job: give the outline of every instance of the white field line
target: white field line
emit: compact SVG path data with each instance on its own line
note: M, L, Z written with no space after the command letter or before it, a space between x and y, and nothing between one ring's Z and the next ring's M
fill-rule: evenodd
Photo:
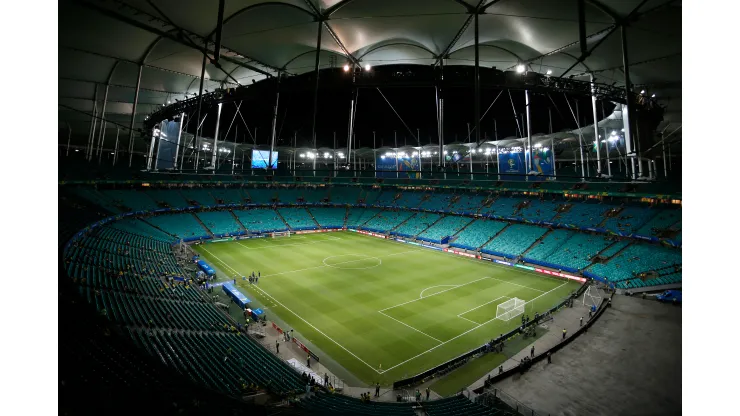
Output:
M281 306L286 310L294 315L326 338L331 341L370 368L379 373L381 372L374 368L356 355L340 344L307 321L305 319L288 308L271 295L256 285L253 286L253 288L261 292L266 296L273 300L277 304ZM206 249L209 253L226 267L229 268L233 271L238 273L235 269L224 262L216 256L211 253Z
M427 353L432 351L437 348L448 343L473 331L497 319L496 317L485 322L450 339L419 354L391 367L379 372L382 374L395 368L419 357ZM542 294L526 302L525 305L532 302L537 299L563 286L569 282L567 281L549 291Z
M497 298L485 303L473 308L459 314L456 316L460 317L465 314L472 311L482 307L498 300L502 298L508 298L506 299L510 298L506 296L501 296Z
M495 280L512 285L518 286L524 288L540 292L540 293L544 293L545 291L533 288L508 281L494 278L492 277L490 277L490 279Z
M479 325L480 325L480 323L476 321L471 320L458 315L459 318L465 320L466 320L474 324Z
M471 284L481 280L488 279L488 277L483 277L478 279L459 285L454 286L454 287L437 292L424 298L415 299L405 302L386 308L380 310L379 312L395 308L399 306L402 306L406 304L429 298L448 291L453 290L457 288Z
M329 242L335 241L342 240L342 238L336 237L329 237L328 239L310 242L301 243L281 244L275 244L264 247L253 248L248 246L244 244L239 241L236 241L237 243L246 249L251 250L255 250L274 249L282 247L296 246L300 246L314 244Z
M369 256L361 259L347 261L335 263L331 266L334 266L344 264L357 262L362 261L373 258L379 258L388 257L415 252L421 250L411 250L409 251L391 254L384 256L373 257ZM282 272L265 275L261 276L264 277L275 276L309 270L320 268L331 267L326 265L322 265L320 266L315 266L307 268L293 270Z
M456 287L460 285L436 285L434 286L428 287L422 290L419 297L421 298L419 299L423 298L423 293L427 290L434 288L441 287Z
M391 319L407 327L424 335L440 343L444 342L432 336L427 334L420 330L416 329L416 328L405 323L393 317L388 315L381 311L378 311L378 312Z
M533 275L544 279L560 282L564 279L553 278L540 273L519 268L514 268L519 272ZM449 255L451 258L455 258L461 260L471 261L480 264L485 260L474 259L457 255L456 254L442 251L439 252ZM505 268L508 270L512 270L512 267L498 264L494 262L484 261L497 268ZM354 233L353 235L358 235L364 237L373 239L378 240L378 238L358 233ZM383 241L388 241L397 244L407 244L405 243L399 242L392 239L386 239ZM428 249L419 249L422 250L430 250Z
M276 303L281 306L286 310L291 313L322 335L327 339L331 341L371 369L379 373L380 374L381 372L370 365L356 355L340 344L307 321L301 316L288 308L268 293L261 288L255 285L255 288L271 299Z

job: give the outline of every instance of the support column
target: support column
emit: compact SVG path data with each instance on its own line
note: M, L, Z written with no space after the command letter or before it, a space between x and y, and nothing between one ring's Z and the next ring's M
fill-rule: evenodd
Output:
M97 116L97 100L98 86L99 85L95 84L94 95L93 114L92 112L90 131L89 130L88 140L85 153L85 157L88 161L92 152Z
M152 138L150 143L150 147L147 156L146 170L149 171L151 170L152 161L153 159L153 155L155 144L157 140L157 134L155 133L157 129L156 125L152 129ZM161 123L160 125L160 135L161 133Z
M353 145L352 141L354 137L354 116L355 96L355 92L354 87L351 95L350 108L348 128L348 148L347 161L348 165L352 163L352 153ZM352 67L352 71L354 71L354 67Z
M527 135L527 152L528 156L527 175L533 171L533 165L532 161L533 157L532 153L531 132L530 104L528 90L525 90L526 117Z
M104 141L105 137L103 133L100 138L98 156L98 164L100 164L101 163L103 147L104 147ZM101 122L102 126L103 132L107 126L107 122L103 121Z
M203 56L201 72L198 99L198 106L196 122L196 127L195 136L193 140L194 144L194 151L196 156L195 160L194 169L195 173L197 173L199 158L200 148L198 138L200 133L200 129L203 123L201 120L202 100L203 91L204 85L204 81L205 71L207 60L207 56L205 52L204 52ZM204 122L205 116L203 120Z
M597 169L597 176L601 176L602 170L601 165L600 146L599 142L598 125L596 102L595 87L593 74L590 74L591 94L592 109L594 124L594 131L596 143Z
M665 142L663 142L662 145L662 155L663 163L664 177L666 178L668 177L667 173L668 171L667 166L666 155L665 146Z
M374 176L377 177L377 156L376 137L376 133L377 132L373 131L373 155L374 157L373 162L374 170L376 171Z
M214 138L214 145L212 151L213 152L212 157L211 166L215 172L217 169L217 162L218 158L217 154L218 146L218 139L220 123L220 119L222 107L222 103L218 103L216 124ZM272 160L272 148L271 150L270 160Z
M106 123L105 121L105 117L109 88L109 84L107 84L105 89L103 105L101 115L101 126L98 141L98 148L99 164L100 162L100 158L102 154L102 144L105 132L105 127Z
M180 121L177 139L175 153L173 161L173 171L178 169L178 165L177 159L178 157L180 144L181 142L181 138L185 116L185 114L183 111L180 115ZM183 155L185 151L183 148Z
M281 73L278 74L277 84L276 99L274 107L274 111L272 123L272 133L270 147L269 160L269 164L267 169L270 169L272 165L274 148L276 139L276 124L278 113L279 104L280 88ZM315 161L314 163L314 176L315 174Z
M609 144L610 146L609 137L607 134L607 130L605 127L603 130L604 144L605 142L606 157L607 171L609 176L610 176L612 175L611 170L610 151Z
M71 127L68 122L67 124L66 122L68 129L68 139L67 144L66 155L68 158L69 154L70 146L71 141L72 131Z
M129 133L129 167L132 167L133 151L134 146L133 141L134 133L135 119L138 101L140 89L141 79L142 74L143 70L143 64L140 64L139 67L136 86L135 97L132 112Z
M554 144L554 140L552 136L551 137L551 149L550 149L552 156L553 173L553 177L556 177L557 173L556 168L555 151Z
M318 105L319 77L320 56L323 21L320 18L318 21L318 27L317 40L314 69L315 77L314 100L313 110L312 127L312 131L313 147L316 148L317 147L316 132L316 124ZM314 160L314 177L315 175L315 158Z
M630 113L632 100L632 85L630 80L627 41L627 34L625 25L621 25L621 38L623 65L626 105L622 106L625 134L625 139L627 155L630 159L631 172L627 172L634 181L635 178L635 156L632 152L632 142L633 124L631 120L632 118Z
M116 136L114 150L113 166L115 166L116 163L118 158L118 154L119 136L120 129L117 125L116 130Z
M474 100L475 140L476 144L480 144L480 91L479 62L479 12L476 8L474 18L475 65L474 74ZM471 154L471 181L472 179L472 152Z

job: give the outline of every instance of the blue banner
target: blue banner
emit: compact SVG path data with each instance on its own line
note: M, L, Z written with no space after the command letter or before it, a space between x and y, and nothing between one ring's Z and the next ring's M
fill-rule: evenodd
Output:
M524 153L523 151L510 152L503 149L498 155L498 160L500 168L500 173L508 175L503 177L503 180L523 180L526 172ZM513 175L518 174L520 175Z
M552 151L550 149L542 148L535 148L532 153L533 153L532 165L533 171L543 175L553 175L554 170L553 167L554 163ZM551 180L555 178L545 178L547 180Z
M395 178L397 174L396 171L396 166L398 166L398 178L420 178L420 173L419 156L415 156L403 154L398 156L398 165L396 165L396 157L393 155L388 156L384 155L379 156L376 161L376 177Z

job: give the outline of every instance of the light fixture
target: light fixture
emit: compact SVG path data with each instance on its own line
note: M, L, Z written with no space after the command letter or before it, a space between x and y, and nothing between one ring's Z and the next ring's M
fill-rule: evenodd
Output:
M364 68L366 72L367 71L370 71L371 67L371 65L369 64L365 64Z
M652 96L650 97L655 98L656 96L656 94L652 94Z
M640 94L645 94L645 90L641 90Z
M623 132L626 130L623 128L620 130Z
M349 70L350 69L348 64L345 64L343 67L344 72L348 72Z
M516 71L517 73L521 73L520 74L525 72L525 66L523 64L519 64L518 66L517 64Z
M617 133L614 129L611 133L612 136L615 136Z
M75 152L79 152L79 149L75 149Z
M167 104L171 104L171 101L169 100L168 99Z
M548 69L546 72L546 75L550 75L552 74L552 70Z

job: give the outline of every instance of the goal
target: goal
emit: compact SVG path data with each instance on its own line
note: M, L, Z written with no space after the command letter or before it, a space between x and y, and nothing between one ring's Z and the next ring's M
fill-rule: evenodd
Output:
M499 319L503 321L508 321L524 313L526 303L524 300L517 298L513 298L498 305L496 313L496 319Z
M595 306L598 308L602 301L604 297L604 293L598 286L590 285L586 290L583 295L583 305L588 307Z
M289 231L284 231L280 232L274 232L270 233L270 234L272 238L283 237L289 237L291 236L291 232Z

